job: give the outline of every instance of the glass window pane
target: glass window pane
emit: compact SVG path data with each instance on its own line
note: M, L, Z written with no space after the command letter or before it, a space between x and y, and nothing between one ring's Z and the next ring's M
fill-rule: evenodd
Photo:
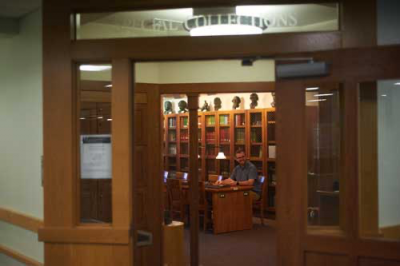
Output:
M360 162L359 190L360 196L360 232L362 237L372 237L388 239L400 239L400 167L399 161L400 155L400 145L398 139L400 135L400 122L399 118L400 110L400 106L397 101L400 100L400 80L385 80L374 82L360 83L359 122L359 130L360 148L359 152Z
M306 117L307 143L308 191L308 225L329 226L340 226L340 206L339 202L340 196L340 189L339 185L340 179L340 157L341 129L340 94L338 85L331 85L312 88L306 88Z
M400 23L400 16L398 15L400 12L400 2L397 0L377 0L378 22L378 45L387 45L400 44L400 31L398 30L398 26Z
M292 32L334 31L339 30L339 12L338 5L334 3L326 4L277 5L247 6L239 6L212 8L189 8L106 13L77 14L76 25L77 39L93 39L126 38L185 36L206 36L229 35L260 34Z
M80 219L82 223L110 223L112 220L111 192L112 180L111 127L112 118L111 113L111 92L112 88L111 79L111 65L80 65L78 73L79 107L80 155Z

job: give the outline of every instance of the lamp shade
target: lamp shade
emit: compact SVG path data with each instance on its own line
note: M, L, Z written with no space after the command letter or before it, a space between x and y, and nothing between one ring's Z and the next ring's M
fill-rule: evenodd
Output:
M220 151L217 156L216 159L226 159L226 157L224 153L225 152Z

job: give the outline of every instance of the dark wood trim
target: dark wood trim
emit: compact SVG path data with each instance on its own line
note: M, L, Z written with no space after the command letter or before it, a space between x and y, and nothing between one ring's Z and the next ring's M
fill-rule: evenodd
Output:
M304 186L306 170L306 147L304 115L305 113L305 94L302 88L302 82L276 82L276 140L278 149L276 170L279 177L276 207L277 227L278 240L277 241L277 266L290 265L301 265L303 254L300 249L302 245L301 240L303 232L305 227L303 219L305 215L303 210L305 190Z
M160 9L175 8L198 7L226 6L239 5L261 5L300 4L304 4L305 0L274 0L266 2L265 0L219 0L215 1L209 0L192 0L188 1L182 0L174 0L170 1L166 0L158 0L150 2L146 1L136 1L132 2L126 1L115 1L111 2L106 0L99 0L94 3L89 1L88 2L76 0L70 1L73 9L80 12L110 12L110 10L116 11L131 10L139 10ZM324 4L332 2L333 3L342 2L339 0L335 1L331 0L314 0L307 3L317 3ZM342 0L343 3L347 1Z
M342 14L341 18L342 45L343 48L356 47L369 47L377 45L377 0L364 0L360 6L360 2L354 1L344 1L341 5L341 9L340 13Z
M4 246L0 244L0 253L1 253L14 259L20 262L30 266L43 266L43 264L18 252L10 248Z
M70 49L70 8L67 0L61 0L56 3L57 9L46 1L43 6L43 118L44 160L43 164L44 170L44 220L45 226L64 226L69 227L74 226L77 220L76 203L78 198L77 191L75 143L75 130L77 122L74 115L76 99L73 92L73 79Z
M80 40L71 43L72 59L78 61L100 61L109 60L112 58L129 58L140 61L169 60L221 59L222 58L237 58L261 56L270 57L281 55L287 53L309 52L314 51L332 50L341 48L341 32L327 32L319 33L297 33L275 34L247 36L245 38L238 36L208 37L197 38L187 37L155 38L117 39L89 40Z
M131 60L121 59L113 60L112 76L113 86L111 95L112 99L112 145L112 198L112 225L118 227L129 227L132 222L132 213L127 210L132 210L132 186L131 186L133 171L133 165L132 167L133 157L132 145L133 139L133 120L132 116L133 102L133 72Z
M189 134L190 138L189 147L189 158L196 158L193 160L189 159L189 174L190 178L189 185L190 210L190 258L191 266L199 266L199 205L198 164L198 116L197 112L198 108L198 94L188 94L189 123Z
M9 209L0 207L0 221L3 221L30 231L37 233L39 228L43 226L43 221L35 217L22 213Z
M107 227L103 226L98 226L92 225L91 227L85 226L78 227L72 228L63 228L51 227L43 228L39 229L39 240L48 243L76 243L87 244L91 243L100 244L129 244L131 240L131 232L130 228Z

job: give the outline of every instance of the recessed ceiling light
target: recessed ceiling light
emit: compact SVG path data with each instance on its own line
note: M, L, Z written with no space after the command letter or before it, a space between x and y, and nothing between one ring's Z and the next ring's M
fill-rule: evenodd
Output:
M110 118L108 119L106 120L108 121L112 121L112 119Z
M315 94L314 97L318 97L331 96L334 94L332 93L328 93L326 94Z
M400 82L397 82L393 85L397 85L400 86Z
M319 87L309 87L311 88L306 88L306 91L314 91L319 89Z
M96 118L100 119L104 119L103 118L102 116L100 116Z
M387 95L385 94L380 95L383 97L387 97Z
M111 69L111 66L107 65L81 65L80 68L81 71L102 71Z
M313 100L309 100L306 102L319 102L326 101L326 99L317 99Z
M80 120L85 120L87 118L81 117Z
M104 86L107 88L111 88L112 86L112 84L109 84Z

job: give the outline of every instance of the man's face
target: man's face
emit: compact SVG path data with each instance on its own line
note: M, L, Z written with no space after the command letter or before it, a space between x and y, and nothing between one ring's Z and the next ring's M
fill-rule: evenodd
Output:
M237 153L236 156L236 160L241 166L245 166L244 165L246 161L246 157L244 152L240 152L242 153Z

